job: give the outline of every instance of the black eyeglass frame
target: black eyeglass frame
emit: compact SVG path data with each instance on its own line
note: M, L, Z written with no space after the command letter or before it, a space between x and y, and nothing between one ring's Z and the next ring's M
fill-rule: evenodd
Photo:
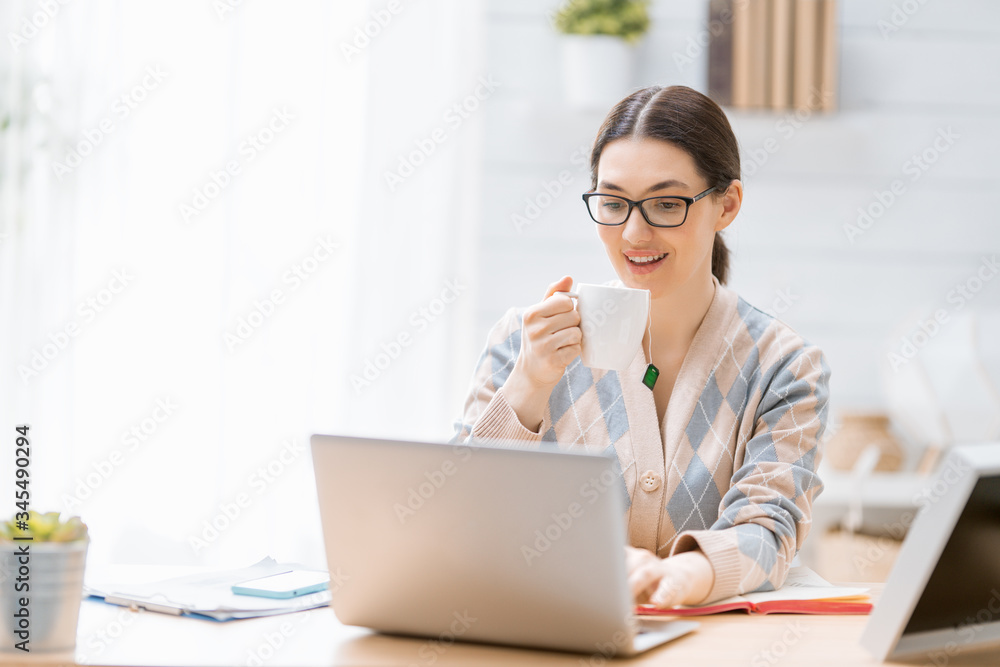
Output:
M675 195L669 196L656 196L634 201L618 195L594 192L582 194L582 197L591 218L598 224L606 226L619 226L625 224L628 220L634 207L638 206L641 214L649 225L660 228L674 228L684 225L691 205L717 189L715 185L696 195L692 197ZM684 217L681 222L675 225L665 225L653 223L649 218L641 204L646 201L665 198L682 200L686 205ZM595 196L613 197L625 201L629 206L625 217L621 223L609 223L597 221L589 207L589 199Z

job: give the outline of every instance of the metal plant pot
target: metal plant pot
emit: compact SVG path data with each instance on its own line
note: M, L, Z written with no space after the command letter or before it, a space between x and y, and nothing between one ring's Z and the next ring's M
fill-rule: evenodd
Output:
M24 541L0 544L0 633L0 651L19 651L16 645L28 638L27 648L32 652L73 650L76 643L77 625L81 601L86 556L89 540L70 542L38 542ZM24 545L29 545L27 558L18 550ZM22 598L27 600L27 618L23 614ZM16 590L26 583L29 589Z

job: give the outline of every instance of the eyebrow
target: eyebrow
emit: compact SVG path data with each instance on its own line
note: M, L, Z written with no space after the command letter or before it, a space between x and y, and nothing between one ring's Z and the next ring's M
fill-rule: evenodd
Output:
M646 190L646 193L650 193L658 190L676 187L681 188L688 188L687 184L675 179L669 179L653 185ZM605 181L598 184L598 190L612 190L624 193L625 192L624 188L612 183Z

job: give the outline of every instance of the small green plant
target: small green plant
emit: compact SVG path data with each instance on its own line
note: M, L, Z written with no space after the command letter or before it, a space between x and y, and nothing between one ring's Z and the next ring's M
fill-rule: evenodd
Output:
M60 512L49 512L42 514L30 509L29 518L25 521L16 520L16 516L5 522L0 523L0 543L12 541L16 537L31 537L33 542L68 542L86 540L88 536L88 528L79 517L73 516L64 521L60 521Z
M583 35L608 35L620 37L631 43L635 43L649 29L648 0L569 0L558 11L555 17L555 26L561 33Z

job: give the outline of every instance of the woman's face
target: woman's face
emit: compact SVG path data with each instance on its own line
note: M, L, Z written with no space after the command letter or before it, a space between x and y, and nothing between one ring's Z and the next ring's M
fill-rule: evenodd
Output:
M712 250L715 232L728 226L738 211L742 191L738 181L733 181L737 191L719 199L714 192L690 205L686 219L680 227L660 228L648 224L638 207L634 207L625 223L618 226L595 225L617 275L627 287L649 289L653 298L677 293L685 287L710 278ZM605 144L599 163L596 192L621 196L636 201L655 196L679 195L691 198L708 188L709 184L699 175L692 157L674 144L650 138L621 138Z

